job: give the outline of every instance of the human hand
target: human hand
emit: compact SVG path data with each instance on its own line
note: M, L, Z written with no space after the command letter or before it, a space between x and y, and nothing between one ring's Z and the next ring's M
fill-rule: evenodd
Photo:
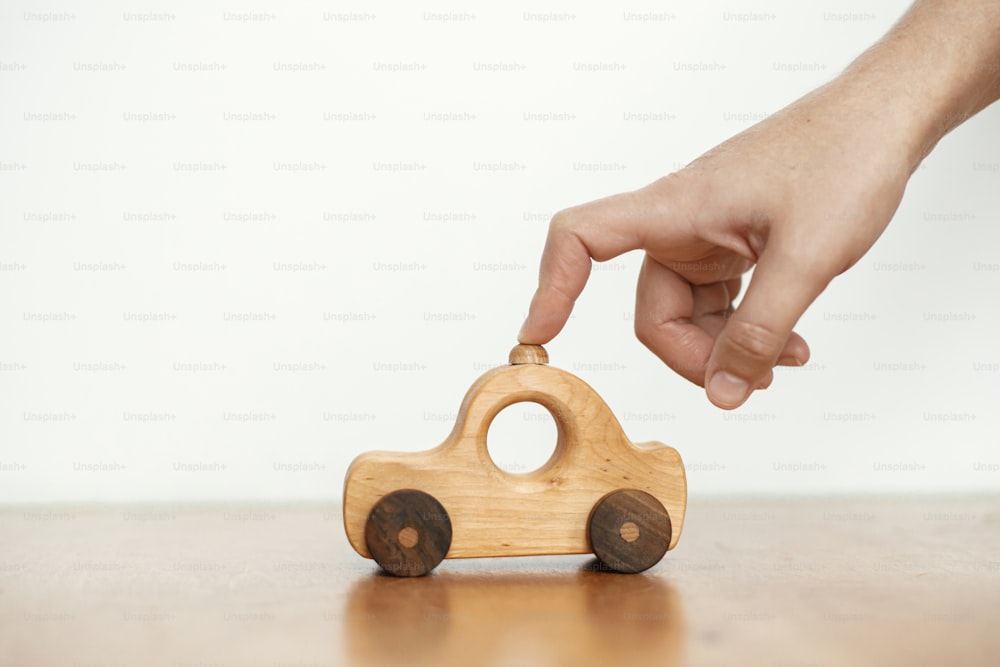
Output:
M705 154L685 168L643 188L561 211L553 217L541 262L539 285L519 336L520 343L545 344L561 331L588 279L592 260L605 261L632 250L646 251L636 292L635 331L640 341L680 375L706 388L709 399L723 409L741 406L753 390L770 386L775 365L804 365L811 354L805 341L791 329L833 278L855 264L882 233L899 205L907 180L922 154L906 123L888 113L873 112L879 102L868 91L834 81ZM744 272L756 267L739 307L733 307Z

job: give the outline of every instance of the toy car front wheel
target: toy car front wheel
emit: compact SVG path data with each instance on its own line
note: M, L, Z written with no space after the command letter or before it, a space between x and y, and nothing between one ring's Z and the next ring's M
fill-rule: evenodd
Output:
M593 551L606 568L617 572L634 573L643 571L659 562L668 549L671 539L672 529L670 517L660 501L648 493L634 489L622 489L611 492L598 501L591 513L588 523L588 538Z
M375 504L369 515L365 530L366 545L373 558L386 572L398 576L421 576L433 570L447 554L451 544L452 528L449 516L443 506L432 496L419 490L403 489L386 494Z

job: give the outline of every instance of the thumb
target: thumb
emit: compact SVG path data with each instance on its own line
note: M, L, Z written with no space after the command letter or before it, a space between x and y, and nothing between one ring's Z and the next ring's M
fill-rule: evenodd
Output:
M797 345L786 346L795 324L807 308L826 287L834 274L820 270L819 264L804 264L803 260L768 248L760 257L743 300L717 337L706 368L705 385L709 399L717 406L726 409L736 408L746 401L753 389L767 384L767 378L781 355L783 364L787 364L786 357L793 351L793 362L802 365L808 360L808 348Z

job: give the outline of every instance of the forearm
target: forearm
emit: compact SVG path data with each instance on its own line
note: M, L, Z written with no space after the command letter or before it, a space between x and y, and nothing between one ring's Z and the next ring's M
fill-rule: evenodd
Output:
M996 0L918 0L889 33L850 65L836 82L877 105L884 131L904 142L905 155L913 170L944 135L1000 97L1000 3Z

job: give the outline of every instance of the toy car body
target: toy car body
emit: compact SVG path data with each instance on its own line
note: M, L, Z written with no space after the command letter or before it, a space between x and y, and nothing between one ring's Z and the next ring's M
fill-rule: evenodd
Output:
M465 396L452 431L440 446L423 452L368 452L355 458L346 475L343 506L345 529L351 545L362 556L376 559L386 570L400 575L425 574L443 557L452 558L594 553L614 571L639 571L658 561L663 552L676 546L682 530L686 501L686 478L678 451L659 442L631 443L609 407L591 387L574 375L543 363L516 363L489 370L476 381ZM486 437L492 420L502 409L523 400L538 403L550 411L558 428L557 444L551 458L538 470L522 474L508 473L498 467L487 452ZM632 492L630 501L617 505L605 537L613 548L651 547L633 543L655 538L652 550L662 549L651 563L648 553L643 568L603 555L595 542L595 511L603 501L626 489ZM394 493L409 492L392 503ZM444 553L420 554L421 548ZM432 497L422 505L420 493ZM416 559L421 565L406 565Z

